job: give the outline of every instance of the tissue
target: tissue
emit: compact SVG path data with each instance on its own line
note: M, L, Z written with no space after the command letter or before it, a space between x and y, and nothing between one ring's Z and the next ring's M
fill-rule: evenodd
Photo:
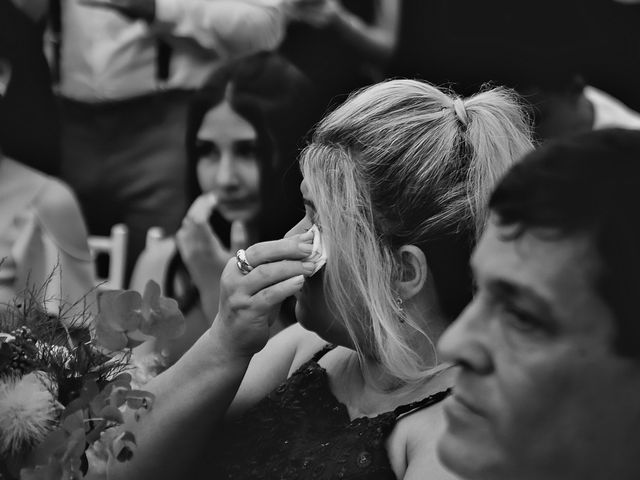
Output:
M309 261L314 263L315 267L313 272L310 276L315 275L325 264L327 259L328 253L326 245L322 236L322 234L318 227L314 224L309 231L313 232L313 247L312 251L305 261Z

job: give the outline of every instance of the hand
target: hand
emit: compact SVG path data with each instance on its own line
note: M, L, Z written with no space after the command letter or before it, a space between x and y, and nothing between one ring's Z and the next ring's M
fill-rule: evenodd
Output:
M297 21L307 23L317 28L322 28L334 22L336 18L340 13L341 7L340 3L336 0L288 0L286 4L287 6L287 13L290 18Z
M212 319L215 315L218 302L216 292L222 272L229 259L233 257L237 249L246 247L248 243L245 225L238 221L234 222L231 227L231 249L227 250L213 231L209 223L209 219L217 203L217 199L212 194L203 194L194 201L183 221L182 226L176 235L176 243L181 256L194 283L200 292L201 302L207 318Z
M156 16L156 9L155 0L80 0L81 3L85 5L92 6L114 10L132 19L142 19L149 22L154 21Z
M246 250L246 259L254 269L246 275L239 270L235 258L229 260L222 274L220 288L220 299L217 317L210 331L212 335L222 337L218 343L225 346L228 355L250 357L263 348L269 337L269 328L275 319L280 304L302 288L305 276L311 275L316 265L312 262L302 262L312 251L313 233L305 232L304 234L291 236L281 240L254 244Z

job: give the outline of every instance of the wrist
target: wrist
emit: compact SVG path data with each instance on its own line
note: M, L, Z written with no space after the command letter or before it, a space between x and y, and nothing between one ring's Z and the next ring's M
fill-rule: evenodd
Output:
M232 329L225 326L223 320L217 315L208 331L205 333L209 346L210 351L213 353L213 361L220 364L239 365L248 364L255 353L254 349L245 347L237 340L238 335Z

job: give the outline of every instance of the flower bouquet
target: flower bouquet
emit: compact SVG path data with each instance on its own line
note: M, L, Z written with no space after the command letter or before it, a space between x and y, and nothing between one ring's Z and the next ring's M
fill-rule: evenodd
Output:
M161 356L142 362L132 362L132 349L149 338L176 338L184 332L185 322L176 301L160 296L160 287L151 280L142 295L135 291L107 291L99 294L98 315L93 319L88 308L80 309L83 313L77 314L77 305L60 309L57 315L48 314L35 292L27 292L0 313L0 479L45 480L78 479L90 472L92 478L106 478L107 462L117 461L123 462L135 455L135 436L124 428L123 412L128 411L136 421L153 408L154 396L143 388L144 380L163 367Z

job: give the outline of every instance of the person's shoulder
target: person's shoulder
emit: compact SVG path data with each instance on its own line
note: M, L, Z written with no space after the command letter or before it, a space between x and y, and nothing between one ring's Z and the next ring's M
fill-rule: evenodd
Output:
M277 352L278 357L287 357L289 375L295 371L301 365L312 358L314 354L325 346L328 343L315 333L308 330L298 323L294 323L279 332L271 338L263 352Z
M437 444L446 427L442 401L428 407L423 408L401 418L392 432L388 440L387 447L392 466L398 478L411 479L423 478L448 480L456 478L441 465L437 457Z
M36 201L40 212L44 215L55 215L67 211L79 212L79 206L78 201L70 187L61 180L38 172L36 173L44 177L45 184Z

